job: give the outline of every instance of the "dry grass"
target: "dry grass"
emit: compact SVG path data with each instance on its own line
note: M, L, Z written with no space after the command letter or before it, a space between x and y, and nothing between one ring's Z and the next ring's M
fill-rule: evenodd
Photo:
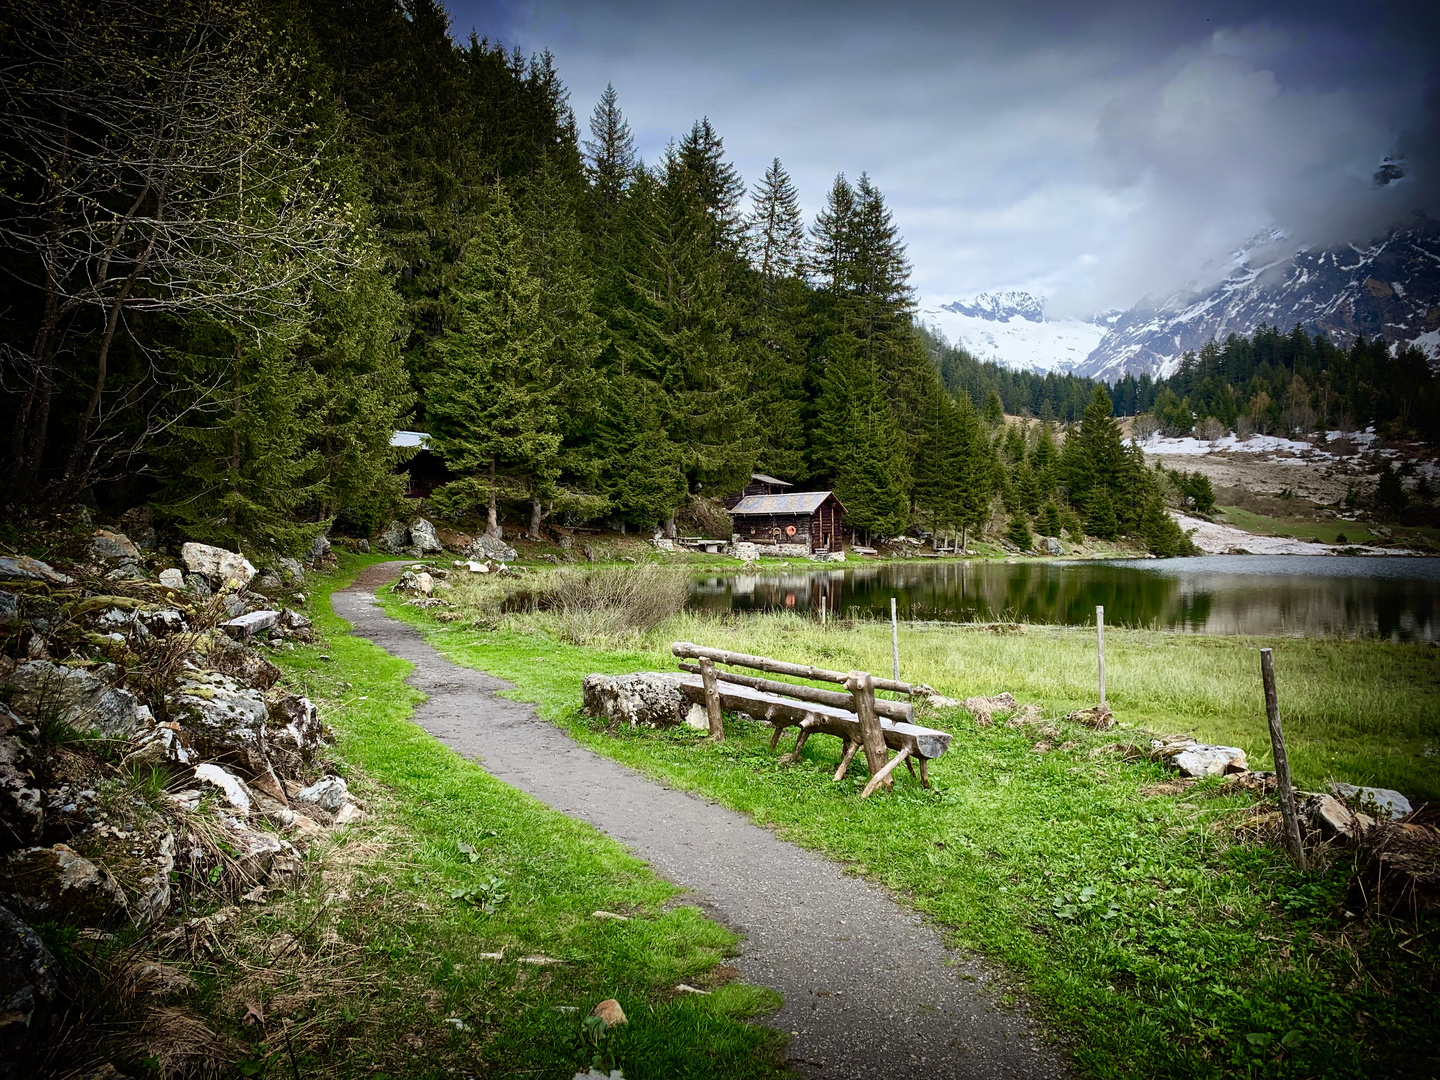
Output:
M638 638L683 609L688 595L688 577L684 572L657 565L607 566L591 570L561 569L527 580L505 598L502 607L519 627L529 626L546 631L572 644L583 645L622 642Z

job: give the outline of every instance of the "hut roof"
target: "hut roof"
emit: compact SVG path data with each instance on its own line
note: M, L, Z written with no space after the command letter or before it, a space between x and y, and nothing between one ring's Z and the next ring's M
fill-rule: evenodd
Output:
M792 515L813 514L827 499L835 497L830 491L747 496L728 512L735 516L766 515Z
M409 431L394 431L390 438L390 446L398 448L428 448L429 437L428 433Z
M752 481L789 488L794 486L793 484L765 474L756 473L752 473L751 476Z

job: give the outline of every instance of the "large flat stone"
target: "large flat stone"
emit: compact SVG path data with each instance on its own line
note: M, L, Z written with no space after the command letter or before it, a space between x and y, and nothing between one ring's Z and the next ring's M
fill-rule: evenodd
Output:
M11 707L41 723L58 721L80 730L96 730L108 738L127 739L142 728L136 697L126 689L114 687L88 669L34 659L18 666L9 680L14 689Z
M256 633L268 630L276 626L279 620L280 612L273 610L259 610L242 615L222 623L221 628L230 636L239 640L248 640Z
M237 581L243 588L255 577L256 569L243 555L213 546L188 541L182 547L181 556L189 572L203 576L214 584L221 585L230 580Z

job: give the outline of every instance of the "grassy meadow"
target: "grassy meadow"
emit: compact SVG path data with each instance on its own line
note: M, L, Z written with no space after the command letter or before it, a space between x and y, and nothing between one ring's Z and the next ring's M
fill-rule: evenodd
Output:
M818 624L794 615L709 618L681 611L646 629L616 630L602 614L560 606L502 613L496 583L465 580L439 595L455 606L422 609L388 596L387 609L423 628L442 653L515 682L514 693L595 749L668 783L713 798L883 884L944 928L956 945L980 952L1013 976L1000 1004L1028 997L1086 1076L1433 1076L1440 1056L1433 1020L1440 952L1433 923L1368 914L1349 891L1352 865L1339 850L1322 854L1309 873L1297 872L1273 843L1273 806L1210 781L1178 789L1160 767L1109 748L1160 731L1245 746L1255 768L1269 764L1255 641L1120 630L1106 632L1108 697L1125 728L1101 734L1059 719L1095 699L1093 637L1086 631L1034 626L1005 630L910 626L901 628L902 676L959 698L1008 690L1044 711L1039 725L980 727L961 709L919 718L956 734L949 755L934 764L930 793L902 774L893 794L859 802L863 765L839 786L830 780L841 749L834 739L812 738L796 766L784 768L768 745L769 729L730 716L725 743L689 731L608 731L579 712L580 682L587 673L674 668L668 643L680 639L838 668L889 672L888 624ZM1440 794L1435 761L1421 752L1440 741L1440 651L1376 641L1275 641L1282 712L1299 781L1314 788L1331 776L1394 786L1418 799Z
M213 966L201 964L202 1008L223 1039L223 1050L240 1076L411 1078L468 1075L567 1078L594 1065L621 1069L627 1078L786 1076L782 1035L743 1021L778 1005L775 993L737 982L723 960L735 950L736 935L709 920L619 844L502 783L436 741L410 720L419 695L403 683L412 666L357 637L330 611L329 595L365 561L346 556L344 572L319 580L310 606L323 641L276 654L289 686L314 696L338 736L335 765L367 803L370 818L309 859L300 887L260 905L225 908L228 928ZM596 1003L612 996L620 1002L630 1022L607 1031L584 1021ZM680 981L713 990L707 997L677 991ZM593 916L596 910L628 916L624 921Z

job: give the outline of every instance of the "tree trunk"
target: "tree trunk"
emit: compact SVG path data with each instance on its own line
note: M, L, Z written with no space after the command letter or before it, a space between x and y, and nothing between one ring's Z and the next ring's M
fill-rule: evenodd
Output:
M484 535L493 539L499 537L498 510L498 498L495 483L496 466L492 459L489 469L489 478L490 482L488 496L487 523Z
M41 324L37 332L32 375L22 404L17 413L11 437L5 503L17 503L30 495L36 484L48 432L48 425L54 378L54 343L60 316L56 295L53 290L48 290Z
M528 536L533 541L541 540L540 528L544 517L541 499L536 495L532 500Z
M674 539L676 535L676 515L672 512L666 519L663 528L663 535L668 538Z

